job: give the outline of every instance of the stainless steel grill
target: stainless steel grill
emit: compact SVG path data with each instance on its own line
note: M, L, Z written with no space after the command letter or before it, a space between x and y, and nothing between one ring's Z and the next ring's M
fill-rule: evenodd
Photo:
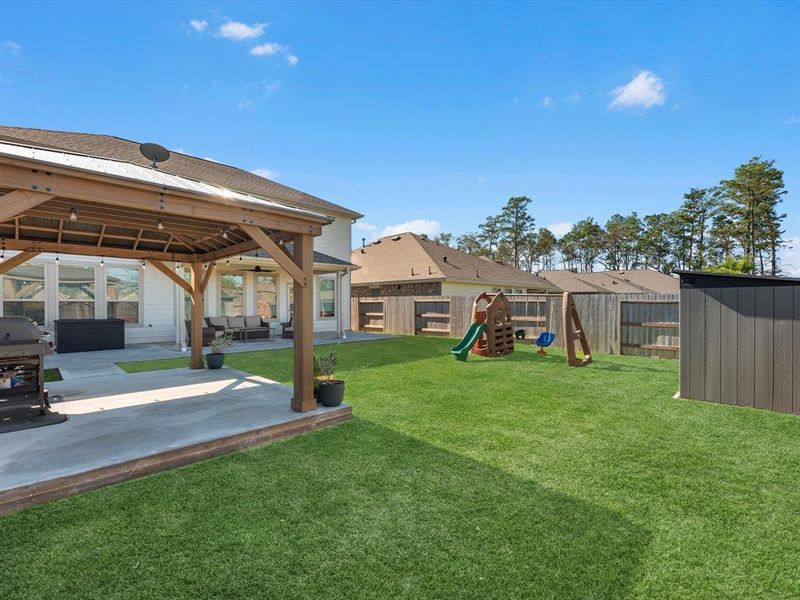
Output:
M54 353L54 345L45 339L48 334L40 331L33 321L25 317L0 317L0 408L23 405L32 406L38 404L40 412L44 414L49 406L49 402L44 384L44 356Z

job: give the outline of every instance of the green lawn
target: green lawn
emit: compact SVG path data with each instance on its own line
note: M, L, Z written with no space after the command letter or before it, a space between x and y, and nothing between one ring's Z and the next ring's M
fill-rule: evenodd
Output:
M341 371L356 418L343 425L75 497L0 518L0 598L608 598L612 597L789 598L800 594L800 418L761 411L671 399L677 388L677 362L601 355L588 368L570 369L556 352L543 359L528 346L506 358L457 362L447 353L452 340L407 338L345 345L340 348ZM291 380L291 352L273 351L227 356L231 366L286 382ZM128 371L181 366L185 361L125 364Z

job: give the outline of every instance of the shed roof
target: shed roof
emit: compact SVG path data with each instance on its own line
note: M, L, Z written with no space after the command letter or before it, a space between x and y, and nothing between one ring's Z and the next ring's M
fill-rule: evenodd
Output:
M170 159L158 165L160 173L177 175L217 185L232 190L316 212L343 214L352 218L363 217L360 213L236 167L174 151L171 151ZM8 126L0 126L0 140L76 153L92 157L104 158L147 167L151 163L139 152L139 142L110 135L49 130Z
M365 247L354 250L350 261L362 268L352 274L352 285L428 281L453 281L473 283L510 285L545 291L559 291L555 285L533 274L481 257L474 256L409 232L379 239Z
M629 269L625 270L584 273L578 273L568 270L550 270L538 272L539 276L546 279L566 291L577 293L677 293L679 288L678 278L650 269Z
M680 276L681 287L738 287L787 286L795 286L800 285L800 278L780 276L712 272L680 270L674 272Z

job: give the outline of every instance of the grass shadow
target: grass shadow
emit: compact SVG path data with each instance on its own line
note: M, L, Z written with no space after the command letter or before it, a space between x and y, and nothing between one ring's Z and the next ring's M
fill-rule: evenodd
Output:
M639 561L649 543L649 532L613 511L574 498L379 425L358 419L338 427L100 490L0 518L0 537L5 540L0 562L8 598L62 597L211 598L219 597L334 598L389 598L522 597L603 598L624 596L641 573Z

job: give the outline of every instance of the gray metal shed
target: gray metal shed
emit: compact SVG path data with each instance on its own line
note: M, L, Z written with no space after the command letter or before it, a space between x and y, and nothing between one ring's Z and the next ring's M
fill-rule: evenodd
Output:
M800 278L736 275L685 271L680 274L680 397L800 414Z

